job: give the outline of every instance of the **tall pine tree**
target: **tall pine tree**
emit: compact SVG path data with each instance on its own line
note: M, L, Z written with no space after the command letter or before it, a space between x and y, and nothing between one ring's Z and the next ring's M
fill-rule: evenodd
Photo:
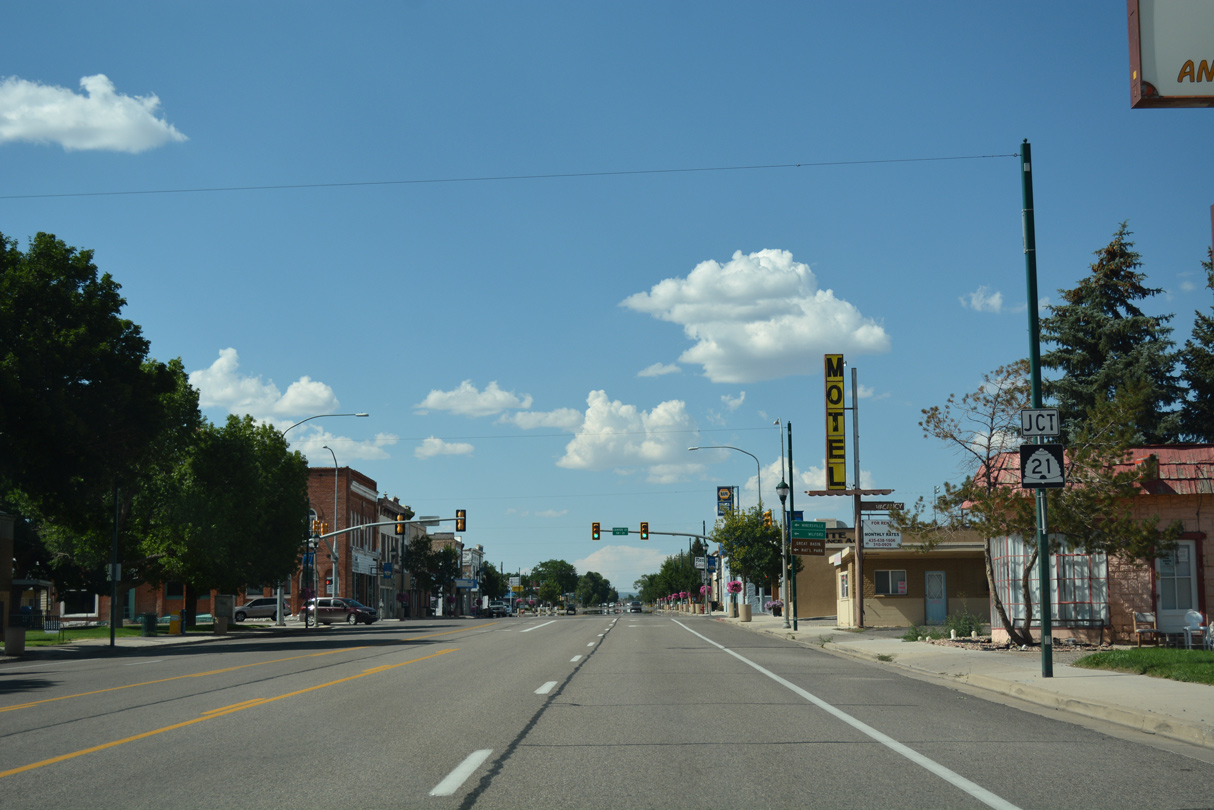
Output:
M1192 335L1179 354L1181 366L1181 377L1189 388L1189 395L1182 414L1182 433L1186 440L1214 444L1214 316L1214 306L1210 316L1196 312ZM1203 264L1207 277L1207 286L1214 292L1214 251Z
M1148 316L1136 304L1163 291L1145 286L1140 255L1134 251L1125 222L1121 224L1112 241L1098 252L1090 274L1071 290L1060 290L1064 303L1050 307L1051 314L1040 322L1042 339L1055 347L1042 356L1042 366L1057 373L1043 382L1044 393L1058 405L1067 436L1098 405L1112 400L1117 391L1132 385L1144 393L1135 420L1139 441L1150 445L1176 441L1181 433L1179 404L1183 399L1182 387L1174 372L1177 357L1168 324L1172 316Z

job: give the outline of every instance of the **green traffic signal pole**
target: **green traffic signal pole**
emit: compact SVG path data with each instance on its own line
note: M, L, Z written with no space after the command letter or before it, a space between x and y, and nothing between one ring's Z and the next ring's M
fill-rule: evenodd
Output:
M1035 233L1031 165L1031 147L1026 138L1021 147L1021 164L1023 207L1023 236L1027 282L1030 352L1031 393L1032 407L1038 409L1042 407L1040 356L1040 337L1036 272ZM1035 491L1039 580L1042 659L1042 677L1052 677L1052 615L1050 595L1050 562L1048 536L1046 491L1038 487Z

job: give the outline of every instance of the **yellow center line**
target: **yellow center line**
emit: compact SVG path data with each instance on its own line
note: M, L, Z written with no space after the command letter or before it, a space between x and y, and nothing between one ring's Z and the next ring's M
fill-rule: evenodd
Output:
M373 672L381 672L437 657L458 650L453 648L440 651L418 658L298 690L274 697L252 700L205 712L199 717L153 730L144 732L124 738L4 771L0 771L1 778L32 770L112 748L235 713L250 708L267 704L361 678Z
M190 678L197 678L236 671L243 669L316 657L361 650L370 648L364 645L265 661L176 676L143 682L44 699L0 707L0 713L15 710L28 708L48 703L163 683ZM405 642L439 637L487 627L492 624L484 624L476 626L451 630L404 639Z

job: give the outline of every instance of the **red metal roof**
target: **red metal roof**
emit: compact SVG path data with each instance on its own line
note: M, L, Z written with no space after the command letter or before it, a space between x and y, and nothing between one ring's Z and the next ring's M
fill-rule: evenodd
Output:
M1130 449L1125 463L1116 465L1119 471L1147 463L1153 459L1157 466L1157 478L1143 483L1143 489L1146 493L1159 495L1174 494L1184 495L1201 494L1214 494L1214 445L1178 444L1142 446ZM998 470L996 477L1000 483L1016 486L1020 485L1019 453L1002 453L996 459Z

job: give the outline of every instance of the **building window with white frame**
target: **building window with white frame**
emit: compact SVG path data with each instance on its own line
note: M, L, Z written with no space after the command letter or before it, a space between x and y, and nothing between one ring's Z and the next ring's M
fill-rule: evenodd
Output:
M875 570L874 577L875 594L879 596L896 595L907 595L906 570Z

